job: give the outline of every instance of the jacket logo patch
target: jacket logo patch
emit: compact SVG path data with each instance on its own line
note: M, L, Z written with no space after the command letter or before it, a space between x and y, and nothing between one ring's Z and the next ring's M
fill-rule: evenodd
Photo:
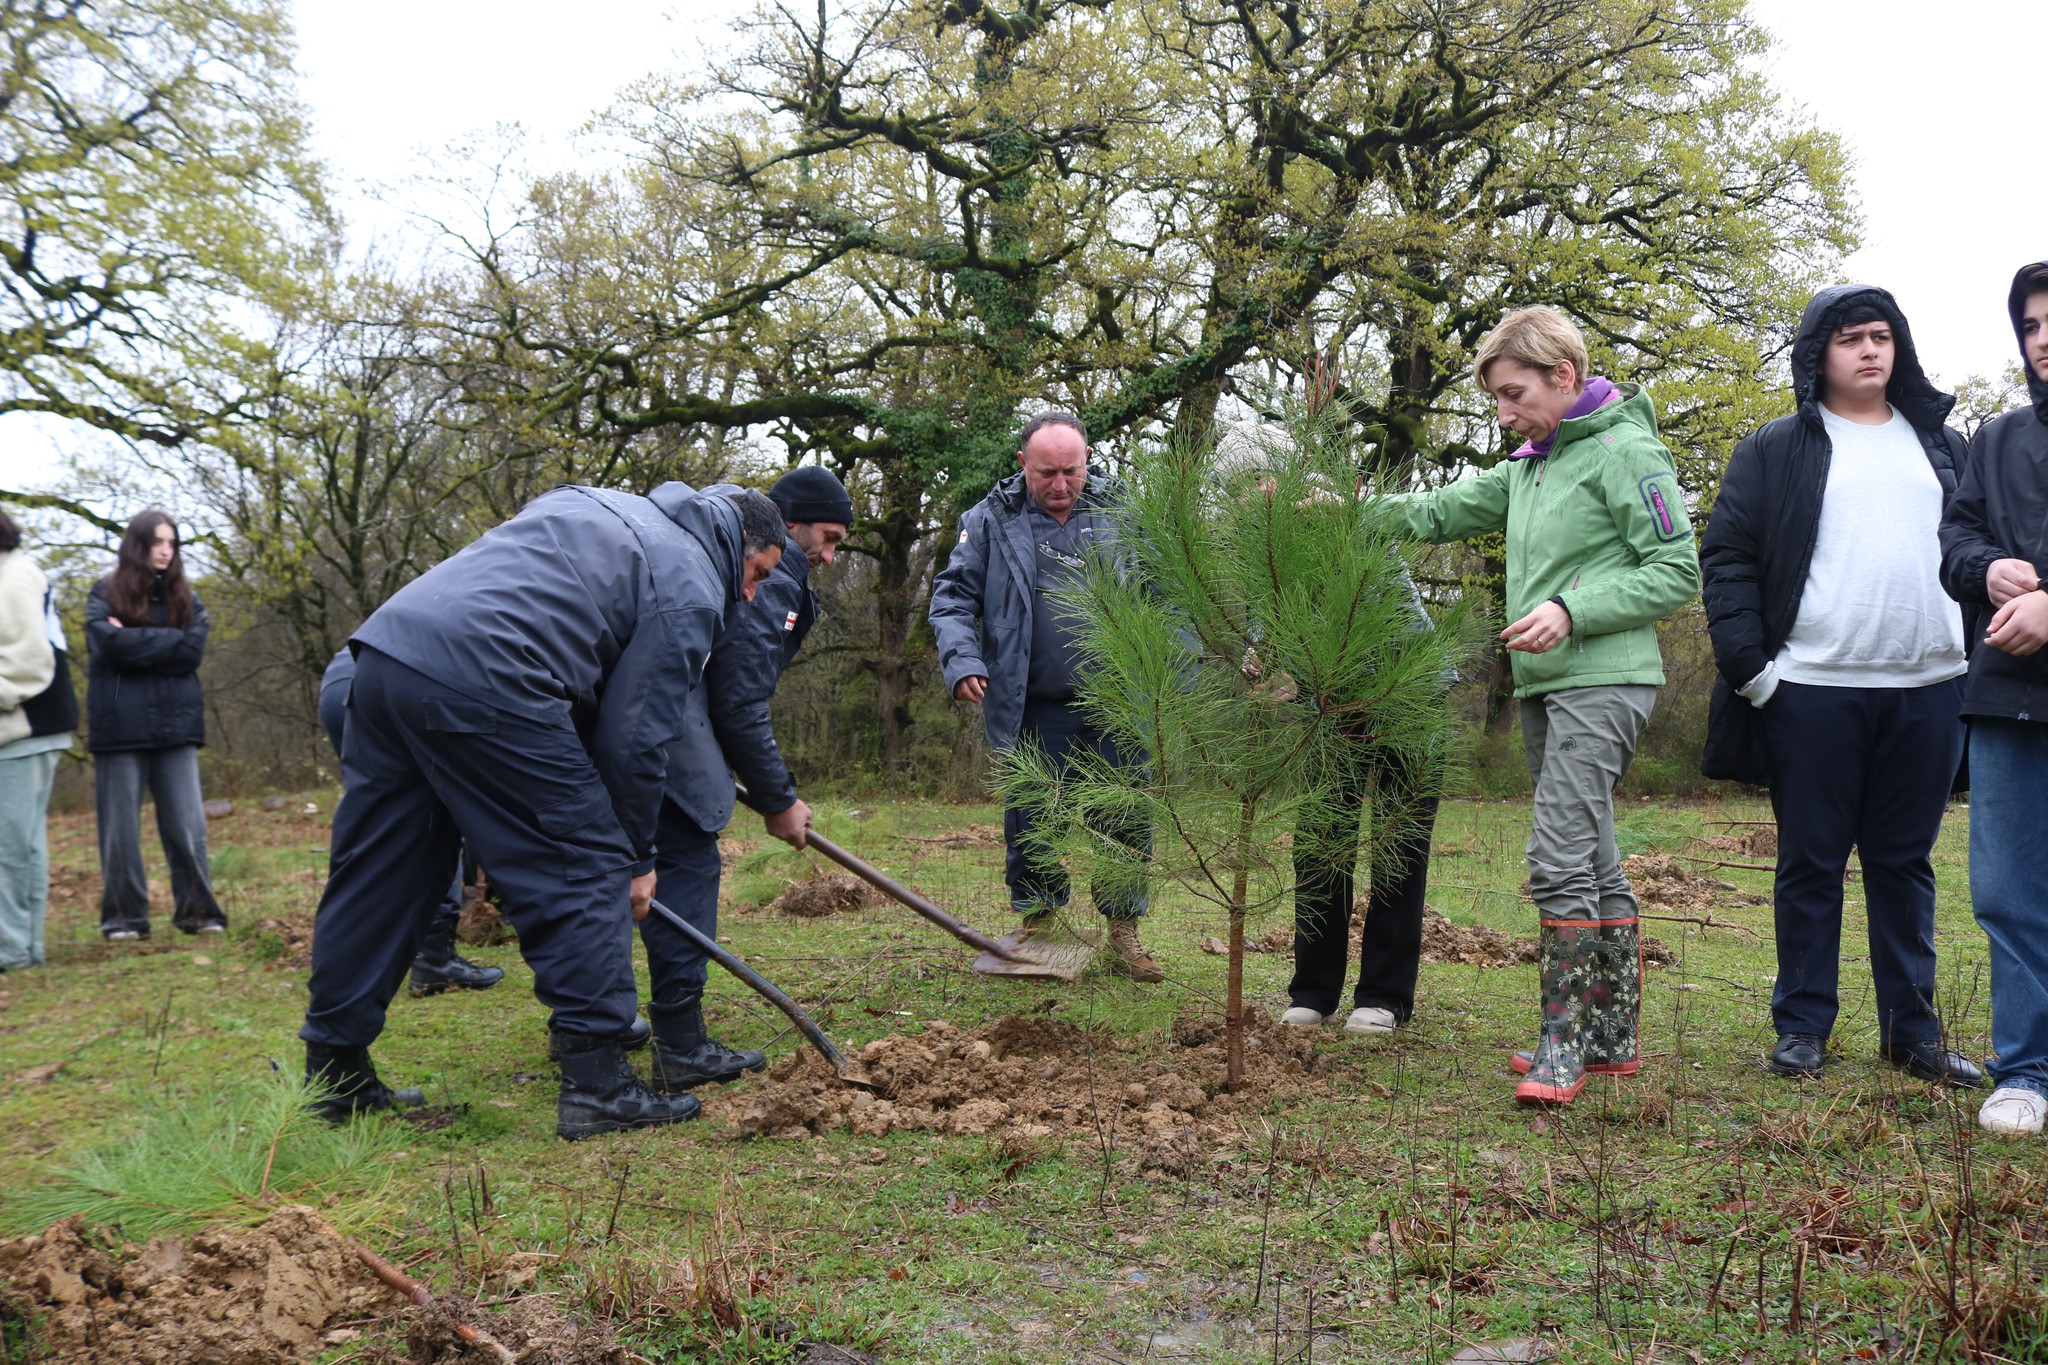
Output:
M1682 524L1676 480L1670 473L1660 472L1643 477L1639 482L1639 491L1652 522L1656 539L1661 543L1673 542L1689 533L1689 528Z
M965 544L969 542L969 533L966 529L962 529L959 534L959 539L958 543Z
M798 621L798 611L792 610L787 613L785 622L783 628L785 632L792 632Z

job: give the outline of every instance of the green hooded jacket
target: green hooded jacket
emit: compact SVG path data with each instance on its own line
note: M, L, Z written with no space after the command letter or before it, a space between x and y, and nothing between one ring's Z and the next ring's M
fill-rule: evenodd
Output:
M1652 399L1638 384L1620 384L1618 399L1560 425L1548 458L1504 459L1485 472L1430 492L1393 495L1380 501L1400 535L1440 544L1505 530L1507 621L1518 620L1552 597L1561 597L1573 620L1568 640L1543 654L1511 652L1516 697L1525 698L1567 688L1602 685L1663 685L1664 677L1654 623L1689 602L1702 587L1697 551L1670 454L1658 435Z

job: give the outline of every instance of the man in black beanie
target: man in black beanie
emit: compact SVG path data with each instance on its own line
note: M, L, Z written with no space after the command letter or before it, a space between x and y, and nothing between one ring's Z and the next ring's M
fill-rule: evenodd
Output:
M849 495L837 477L823 467L803 466L784 475L768 493L785 518L788 539L780 562L749 604L738 609L687 703L684 734L668 748L666 788L657 833L657 899L707 936L715 938L721 866L716 839L733 814L736 775L771 835L802 849L811 809L798 796L769 721L769 700L816 618L817 599L807 583L810 567L831 563L854 518ZM711 1082L726 1082L766 1066L763 1052L729 1048L709 1036L701 1011L707 959L686 937L656 916L641 922L652 995L647 1011L654 1038L651 1074L656 1088L670 1094Z

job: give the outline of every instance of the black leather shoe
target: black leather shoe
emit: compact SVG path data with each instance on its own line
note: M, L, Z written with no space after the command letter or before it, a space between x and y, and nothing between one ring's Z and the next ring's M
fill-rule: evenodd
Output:
M748 1073L763 1071L768 1063L763 1051L733 1049L711 1038L706 1030L700 1004L674 1010L649 1009L654 1018L654 1039L649 1072L655 1089L662 1093L680 1093L708 1083L726 1084Z
M1799 1077L1818 1076L1823 1069L1825 1054L1825 1040L1811 1034L1789 1033L1780 1037L1770 1056L1769 1063L1770 1069L1779 1075Z
M1967 1089L1981 1089L1986 1083L1981 1070L1963 1055L1945 1047L1937 1038L1893 1045L1880 1051L1885 1060L1922 1081Z
M393 1090L382 1083L371 1063L366 1047L336 1047L307 1042L307 1083L321 1092L309 1107L316 1116L337 1124L364 1112L421 1107L425 1102L423 1093L416 1089Z

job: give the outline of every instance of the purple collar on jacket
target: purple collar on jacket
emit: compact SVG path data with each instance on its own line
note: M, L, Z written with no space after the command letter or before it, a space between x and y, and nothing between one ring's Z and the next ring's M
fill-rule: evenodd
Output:
M1585 416L1619 397L1617 387L1604 377L1596 376L1588 381L1580 397L1560 423ZM1527 442L1507 457L1510 459L1547 458L1556 435L1554 430L1542 440Z

